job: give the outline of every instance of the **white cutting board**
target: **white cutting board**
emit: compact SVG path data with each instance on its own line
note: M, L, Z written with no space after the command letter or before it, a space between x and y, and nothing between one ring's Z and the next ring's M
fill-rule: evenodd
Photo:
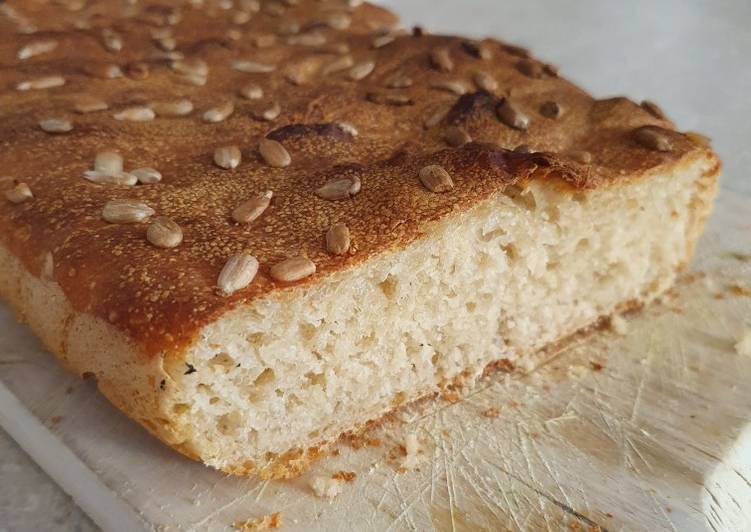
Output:
M0 305L0 423L105 530L226 530L230 523L279 511L286 530L586 530L598 526L610 530L751 530L751 358L738 356L732 346L745 321L751 323L751 298L727 294L726 286L737 282L751 287L751 263L737 260L731 252L751 253L751 190L747 178L751 74L743 59L751 55L751 41L743 31L747 2L725 3L722 10L698 1L635 2L567 1L496 2L492 0L448 3L415 0L398 5L407 20L427 20L427 26L457 32L500 35L534 47L540 55L563 65L563 71L601 95L622 91L636 98L649 95L662 103L682 127L710 131L726 155L726 176L718 206L692 266L707 277L679 283L675 296L629 319L629 333L624 339L604 331L576 344L530 376L509 378L497 374L466 400L455 404L439 401L407 413L375 434L383 440L381 447L355 450L342 446L340 455L316 463L312 472L295 481L281 482L228 477L189 461L164 447L110 406L90 385L64 373L24 326L17 325L8 311ZM333 503L314 497L307 484L313 474L329 475L340 470L355 471L358 476ZM420 470L399 474L389 454L408 432L418 434L425 452ZM497 419L480 415L489 406L501 409ZM716 78L725 72L727 82L718 90ZM672 29L665 35L661 23L669 18ZM593 371L590 362L602 364L603 370ZM666 74L658 82L651 72ZM700 20L702 32L693 31Z

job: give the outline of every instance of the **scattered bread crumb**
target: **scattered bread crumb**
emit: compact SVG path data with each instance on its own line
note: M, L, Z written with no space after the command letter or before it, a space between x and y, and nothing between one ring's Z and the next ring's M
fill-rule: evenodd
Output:
M609 321L610 328L613 332L621 336L626 336L628 329L628 323L622 316L618 315L614 315L610 317L610 323Z
M594 361L590 361L589 363L592 370L598 372L602 371L604 369L604 365L600 363Z
M481 412L482 415L489 418L495 418L499 417L500 413L499 409L495 407L491 407Z
M332 479L346 482L350 482L354 481L357 476L355 472L347 471L338 471L331 477Z
M321 476L316 476L311 481L310 486L317 497L322 498L327 498L332 499L341 493L343 489L343 483L339 480L333 478Z
M406 470L415 470L423 458L421 455L423 452L416 434L411 433L406 436L404 444L405 454L401 464L401 469Z
M453 404L458 402L461 398L460 394L454 390L449 390L441 393L441 399L448 402Z
M256 532L265 530L276 529L281 526L281 515L278 511L273 513L259 518L250 519L246 521L233 523L233 527L237 530L244 532Z
M738 354L743 356L747 356L751 357L751 327L746 326L743 331L735 345L735 349Z
M739 296L751 296L751 288L741 284L733 284L728 286L728 290L733 294Z

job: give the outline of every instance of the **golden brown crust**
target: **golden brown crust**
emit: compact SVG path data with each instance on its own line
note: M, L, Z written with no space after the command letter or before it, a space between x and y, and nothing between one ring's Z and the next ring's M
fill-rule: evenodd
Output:
M0 63L3 67L0 94L0 166L4 175L28 183L35 197L21 204L0 201L0 232L4 243L35 275L52 252L55 279L74 308L111 322L147 354L180 353L201 327L235 305L286 287L269 276L269 268L286 257L306 253L317 265L317 273L299 282L310 283L388 250L399 249L420 236L424 223L467 209L509 185L535 178L549 180L552 186L594 188L643 177L709 150L692 139L674 131L670 122L623 98L597 101L521 51L490 39L475 44L458 37L394 33L395 41L376 48L374 44L395 21L395 16L370 4L348 9L345 2L300 1L297 6L268 1L243 24L233 22L239 10L214 9L207 24L207 8L187 7L177 10L99 1L74 12L43 2L18 0L0 9ZM100 218L102 206L112 198L139 199L181 225L185 241L175 249L154 248L145 238L145 224L108 224ZM123 154L127 168L156 167L164 176L162 183L131 187L92 184L82 178L98 151L113 147ZM151 35L171 23L178 53L205 60L210 70L204 87L185 83L170 66ZM217 277L228 256L247 250L260 261L260 271L251 285L227 298L215 291ZM139 122L116 121L112 115L128 106L188 97L196 107L190 115ZM235 224L229 215L239 202L265 190L275 192L270 207L250 225ZM333 177L359 176L362 192L347 201L328 201L315 196L316 189ZM428 192L416 177L421 167L439 163L453 176L454 189L441 195ZM293 163L285 168L270 168L255 150L264 134L283 143ZM326 253L324 234L332 223L346 223L352 235L352 250L344 257ZM242 148L243 160L236 170L222 170L212 163L214 148L234 143ZM359 81L350 80L348 70L324 73L328 66L349 54L355 65L373 60L374 71ZM652 149L636 140L635 129L649 124L671 144L669 152ZM43 90L18 91L14 87L25 80L54 75L64 76L66 85ZM75 100L83 93L106 101L110 109L81 115L73 111ZM236 111L224 122L204 123L202 113L230 98ZM42 131L36 123L51 116L72 119L73 131L54 135ZM277 66L271 73L244 73L231 69L232 60L243 58ZM20 61L19 47L41 40L58 40L56 49ZM448 146L443 138L449 125L462 127L475 142L459 147ZM319 34L327 41L314 46L287 43L294 21L302 30L291 37ZM263 87L262 100L244 100L237 92L250 80ZM530 119L526 131L509 127L515 116L502 103L508 102ZM475 87L476 72L485 72L498 82L493 94ZM103 29L112 29L123 39L118 53L104 47ZM460 81L470 91L462 96L433 86L439 81ZM276 101L282 112L272 123L252 118ZM101 80L101 65L118 64L127 76ZM333 14L351 16L350 29L333 29L327 21ZM425 128L424 122L440 110L450 110L436 126ZM38 27L34 35L20 35L16 32L26 22ZM556 119L544 104L554 100L563 112ZM275 34L272 45L258 48L258 40ZM356 126L357 136L337 124L340 120ZM510 152L524 144L534 153ZM409 87L390 88L397 78Z

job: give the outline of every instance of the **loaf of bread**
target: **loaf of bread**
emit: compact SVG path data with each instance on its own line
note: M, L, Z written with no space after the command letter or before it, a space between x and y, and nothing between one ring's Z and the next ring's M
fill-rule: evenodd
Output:
M690 257L715 195L720 163L703 135L679 132L656 104L619 98L597 100L560 77L556 68L514 45L400 29L396 16L376 6L338 0L101 2L13 0L0 4L0 193L0 293L68 369L93 378L112 403L176 450L226 472L281 477L297 474L332 441L406 403L458 384L470 388L488 367L525 365L533 354L613 314L646 303L667 289Z

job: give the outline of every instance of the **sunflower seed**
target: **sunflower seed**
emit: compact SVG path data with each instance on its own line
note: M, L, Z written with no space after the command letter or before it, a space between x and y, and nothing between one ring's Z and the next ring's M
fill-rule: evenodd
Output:
M356 138L359 134L359 132L356 127L347 122L339 121L335 124L346 133Z
M177 45L176 39L172 36L168 35L160 37L154 39L158 47L164 51L174 51Z
M636 142L642 146L655 151L666 152L670 151L674 148L670 139L663 130L654 126L643 126L636 129L633 134Z
M264 161L270 166L280 168L288 166L291 162L291 158L288 152L281 143L264 137L259 143L259 152Z
M50 118L40 121L39 124L40 128L44 131L48 133L63 133L71 131L73 129L73 125L71 121L66 119L60 118Z
M122 77L123 73L119 65L113 64L98 63L86 66L84 70L89 76L101 79L113 79Z
M350 177L334 178L328 181L314 192L319 198L331 201L344 200L354 196L360 192L361 186L360 178L356 177Z
M350 55L344 55L335 59L326 65L323 69L322 74L327 75L331 74L353 67L354 63L354 58Z
M656 118L661 120L665 120L667 118L665 114L659 106L655 103L648 100L645 100L641 102L640 106L650 114Z
M363 79L372 73L375 67L375 62L371 61L365 61L357 64L350 69L348 73L349 78L354 81L358 81Z
M467 92L467 88L463 81L456 80L438 80L430 83L430 88L438 90L442 90L458 95L462 95Z
M473 78L475 83L477 87L488 92L492 93L496 91L498 87L498 83L495 78L483 71L478 71L480 72L476 72Z
M123 171L124 163L122 155L115 151L111 150L103 150L105 151L98 152L95 157L94 168L95 171L115 174Z
M337 42L339 43L334 43L318 48L317 51L318 53L325 54L344 55L350 53L351 50L349 45L345 42Z
M108 202L104 207L102 213L102 218L106 221L112 223L135 223L145 221L155 213L154 209L143 203L138 201L125 199L115 199Z
M390 79L386 84L386 88L392 88L396 89L407 88L411 87L413 84L413 80L408 77L403 75L399 75Z
M108 104L100 99L86 95L79 96L74 104L74 110L80 114L84 114L108 109Z
M240 164L242 156L239 147L233 145L231 146L225 146L217 148L214 152L213 159L215 164L219 167L225 169L234 169Z
M239 0L239 9L248 12L252 13L256 13L260 11L260 0Z
M272 34L262 34L258 35L255 35L250 38L251 43L257 48L268 48L274 45L277 39L276 35Z
M439 193L447 192L455 187L452 179L448 172L444 168L439 165L429 165L422 168L419 173L420 180L425 187L432 192Z
M130 173L122 171L118 172L112 172L93 170L88 170L84 172L84 178L91 182L99 184L105 184L127 186L134 186L138 181L137 177Z
M559 69L557 66L550 64L544 64L543 67L543 72L549 76L554 77L558 77L559 75Z
M65 78L58 76L46 76L20 82L16 85L16 89L20 91L39 90L58 87L64 85L66 82Z
M139 80L143 80L148 78L150 73L150 69L148 64L143 62L135 62L133 63L129 63L126 67L126 72L128 76L132 79Z
M486 60L490 59L492 57L492 53L488 46L483 43L479 42L468 41L464 41L462 44L463 49L469 54L479 59Z
M232 68L237 71L247 73L268 73L272 72L276 69L275 65L263 63L251 60L241 59L232 62Z
M414 101L407 95L399 94L384 94L376 92L370 92L366 94L366 98L373 103L397 106L404 106L413 105Z
M136 177L138 181L142 184L154 184L160 182L162 179L162 174L158 170L148 167L142 167L130 171L130 174Z
M438 47L431 50L430 55L430 60L433 67L444 72L451 72L454 68L454 63L450 55L449 49L445 47Z
M451 108L447 106L439 109L429 116L424 122L424 127L429 129L439 124L447 115Z
M292 45L308 46L311 47L322 46L327 42L326 36L319 32L311 32L298 35L294 35L287 38L287 44Z
M169 101L155 102L150 103L149 105L156 115L166 117L176 117L188 115L194 110L194 104L189 100L183 99Z
M195 86L205 86L208 80L207 76L196 74L181 74L176 78L182 83Z
M455 147L459 147L472 141L471 136L463 129L459 127L455 126L450 126L444 134L443 138L450 146Z
M227 37L232 40L237 41L243 38L243 34L240 30L233 28L229 28L226 32Z
M523 113L513 104L509 100L505 100L497 106L496 111L498 117L503 123L512 128L520 130L528 130L530 119Z
M303 85L311 81L312 79L317 73L320 67L320 59L314 56L310 56L300 61L290 64L285 68L284 75L287 80L295 85Z
M577 161L583 164L589 164L592 162L593 158L591 153L587 151L580 150L576 151L570 153L570 156Z
M562 107L557 102L553 101L546 101L541 105L540 109L540 113L544 116L548 118L555 119L559 118L562 114Z
M232 23L238 25L243 25L249 22L252 18L252 14L247 11L236 11L232 16Z
M297 281L314 274L316 270L316 266L309 258L302 256L297 256L285 260L273 266L270 270L270 275L274 280L282 282L292 282Z
M155 118L155 113L151 108L143 106L137 106L128 108L114 114L113 117L119 121L126 121L141 122L150 121Z
M326 248L328 252L334 255L341 255L346 253L350 247L350 232L347 226L341 223L330 226L326 234Z
M276 30L277 34L284 36L295 35L299 33L301 28L299 23L295 21L291 20L287 20L278 25Z
M533 60L529 59L521 59L516 65L517 69L522 73L528 77L537 79L543 77L543 67L537 62Z
M239 223L249 223L259 218L268 207L273 195L272 191L265 191L248 200L245 201L235 208L232 212L232 219Z
M178 60L172 62L172 69L177 73L189 76L207 77L209 72L209 68L207 63L201 59L197 58L190 58L186 59Z
M169 27L158 27L150 29L150 34L153 39L157 40L162 38L171 37L173 36L173 29Z
M20 48L17 53L17 58L20 60L25 60L35 56L51 52L55 50L58 45L58 41L52 40L38 40L30 43Z
M4 194L7 200L15 204L20 204L34 197L28 185L24 182L20 182L15 184L12 188L5 191Z
M272 121L276 120L279 116L281 112L281 108L278 102L273 102L270 106L262 110L258 111L252 111L251 113L254 118L258 120L268 121Z
M118 52L122 50L123 45L123 41L121 36L117 33L112 30L106 28L102 30L102 35L103 43L106 49L112 52Z
M234 102L229 100L217 106L209 109L205 111L202 117L205 122L216 123L226 120L234 111Z
M183 240L183 232L178 224L168 217L161 216L154 219L147 228L146 237L148 241L156 247L165 248L173 248L178 246Z
M386 34L376 37L372 42L372 48L378 49L387 45L395 41L397 36L390 34Z
M341 12L337 12L329 15L326 20L327 25L332 28L336 30L345 30L349 28L351 24L352 20L348 14Z
M700 133L690 131L683 134L687 137L687 138L700 146L707 148L711 148L711 139L707 136Z
M255 83L251 82L245 85L240 89L239 94L243 97L250 100L260 99L264 97L264 92L261 86Z
M509 54L518 57L524 58L528 58L532 55L529 50L523 47L514 45L503 45L503 49Z
M517 146L516 146L513 151L517 153L527 154L532 153L532 149L529 145L525 144L521 144Z
M248 286L257 274L259 264L256 258L248 254L240 253L230 257L220 272L217 282L218 289L226 295L229 295Z

